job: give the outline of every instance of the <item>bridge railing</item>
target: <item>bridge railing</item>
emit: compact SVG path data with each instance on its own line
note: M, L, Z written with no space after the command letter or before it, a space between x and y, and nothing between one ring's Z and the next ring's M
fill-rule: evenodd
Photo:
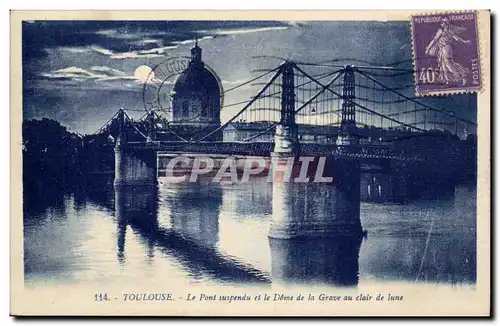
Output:
M149 147L158 151L163 151L171 153L200 153L218 155L233 155L256 156L269 156L274 148L274 143L258 142L253 143L247 142L200 142L192 143L155 141L149 143L139 142L128 142L128 146L132 148L136 147L139 148Z
M199 153L213 155L220 155L229 156L233 155L250 156L262 156L266 157L270 156L274 149L274 142L257 142L253 143L243 142L200 142L196 143L174 142L154 141L149 143L141 142L128 142L127 146L132 149L136 148L139 149L150 148L159 152L178 153ZM354 158L377 159L408 160L419 161L425 159L433 153L413 153L409 150L395 149L391 147L376 145L357 145L341 146L332 144L302 143L300 146L300 155L305 156L310 156L331 155L341 158Z

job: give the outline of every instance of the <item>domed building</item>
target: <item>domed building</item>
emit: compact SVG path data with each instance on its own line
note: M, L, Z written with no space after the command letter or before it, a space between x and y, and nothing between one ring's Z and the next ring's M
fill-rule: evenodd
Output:
M213 71L206 66L202 60L202 50L198 45L196 40L195 46L191 50L191 59L186 70L181 73L175 82L171 93L172 109L172 126L179 134L188 139L198 139L220 127L220 116L222 87L218 77ZM218 133L205 140L222 140L222 133Z

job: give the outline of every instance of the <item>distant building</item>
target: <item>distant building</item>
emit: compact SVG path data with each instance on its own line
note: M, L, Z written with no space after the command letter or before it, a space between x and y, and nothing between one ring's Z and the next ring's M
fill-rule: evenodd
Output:
M275 129L264 132L267 129L273 124L269 122L233 122L226 127L223 134L223 140L228 142L233 141L244 141L252 137L252 142L274 142ZM335 143L337 136L338 130L337 126L312 125L298 124L298 131L299 141L302 143ZM257 136L260 132L262 135Z

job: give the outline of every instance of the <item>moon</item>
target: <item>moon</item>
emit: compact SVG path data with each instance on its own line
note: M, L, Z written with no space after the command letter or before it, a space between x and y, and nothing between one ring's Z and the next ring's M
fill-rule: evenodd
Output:
M154 73L150 67L146 65L142 65L138 67L137 67L134 73L134 77L139 81L144 83L148 83L152 81L155 77Z

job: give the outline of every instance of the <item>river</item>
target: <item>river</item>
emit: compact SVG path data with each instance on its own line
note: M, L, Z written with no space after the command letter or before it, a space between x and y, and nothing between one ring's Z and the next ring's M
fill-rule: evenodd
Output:
M44 197L25 206L24 227L24 264L26 285L33 286L56 284L124 282L131 283L138 279L154 279L177 280L186 284L296 283L335 286L355 286L364 283L394 281L415 284L429 283L450 284L476 284L476 188L474 183L449 186L431 196L423 196L402 201L384 195L386 183L373 184L373 176L363 174L360 216L362 227L368 232L363 239L357 240L342 237L328 240L270 240L267 235L272 215L272 185L261 178L256 178L245 184L221 185L207 182L178 185L165 184L161 179L157 191L139 189L134 193L129 190L115 190L111 182L61 191L44 191ZM383 181L388 176L376 176Z

